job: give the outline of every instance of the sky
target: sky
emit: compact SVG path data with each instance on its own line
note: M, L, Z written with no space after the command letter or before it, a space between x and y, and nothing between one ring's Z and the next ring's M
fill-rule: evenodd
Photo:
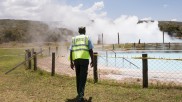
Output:
M127 42L137 42L140 38L141 42L162 42L162 33L158 27L158 21L182 21L182 14L180 12L182 1L180 0L1 0L0 7L0 19L15 19L30 20L43 21L47 23L50 22L56 22L56 24L49 23L50 26L54 26L67 28L77 32L79 26L86 26L87 30L87 34L91 37L95 44L99 38L100 39L101 34L105 35L104 36L104 43L117 43L117 35L119 32L120 36L120 42L126 43ZM175 39L171 39L166 33L165 36L165 42L179 42ZM137 24L138 20L155 20L152 22Z
M153 20L159 20L168 21L173 20L182 21L182 14L180 13L182 8L181 3L182 5L182 0L103 0L104 4L104 7L102 11L106 11L107 12L107 16L113 19L114 19L122 15L126 15L135 16L139 17L140 19L149 18ZM87 8L93 4L94 2L98 2L98 0L67 0L67 3L75 6L81 3L83 4L85 8Z

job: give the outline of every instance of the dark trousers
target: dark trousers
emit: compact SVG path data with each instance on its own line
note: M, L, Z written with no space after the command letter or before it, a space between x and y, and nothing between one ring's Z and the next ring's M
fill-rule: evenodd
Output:
M88 70L89 60L87 59L78 59L74 60L74 63L76 71L76 79L77 91L79 98L83 98L84 94L85 86L87 78Z

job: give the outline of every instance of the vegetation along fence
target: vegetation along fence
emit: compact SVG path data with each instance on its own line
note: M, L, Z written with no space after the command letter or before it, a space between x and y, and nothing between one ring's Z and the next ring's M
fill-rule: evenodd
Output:
M103 44L99 46L95 46L99 49L106 50L104 49L111 50L122 50L120 49L125 50L182 50L182 44L180 43L173 43L167 42L169 43L130 43L114 44Z

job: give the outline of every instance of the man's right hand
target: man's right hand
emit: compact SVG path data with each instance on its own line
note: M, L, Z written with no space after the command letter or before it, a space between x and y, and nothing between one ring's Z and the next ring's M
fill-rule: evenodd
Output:
M70 66L73 71L74 69L74 64L75 63L71 62Z

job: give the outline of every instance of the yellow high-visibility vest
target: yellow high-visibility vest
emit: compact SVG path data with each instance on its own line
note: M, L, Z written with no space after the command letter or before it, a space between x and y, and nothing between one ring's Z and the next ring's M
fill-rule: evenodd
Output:
M88 36L84 35L78 35L80 36L72 37L72 58L73 60L78 59L89 59L90 58L88 44Z

